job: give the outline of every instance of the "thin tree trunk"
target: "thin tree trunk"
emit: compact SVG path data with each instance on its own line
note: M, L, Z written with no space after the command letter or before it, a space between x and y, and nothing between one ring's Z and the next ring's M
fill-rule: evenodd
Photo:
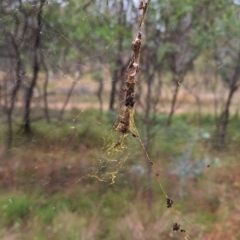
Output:
M115 69L113 73L112 85L111 90L110 100L109 107L110 110L114 110L114 106L116 94L116 85L118 80L120 76L119 75L119 70L122 65L122 62L120 58L118 58L115 63L116 64ZM119 34L118 39L118 43L117 54L119 57L122 52L123 34ZM119 26L124 26L125 21L126 20L122 19L124 15L123 14L119 14L118 23ZM122 13L123 11L124 6L123 4L123 0L121 0L120 3L120 8L119 12Z
M21 49L21 45L19 47L14 37L15 36L19 35L19 26L20 22L18 19L17 14L14 14L13 16L16 24L15 25L14 31L13 35L11 32L8 33L10 38L11 43L15 52L16 64L16 71L15 69L16 77L16 81L11 94L10 105L8 109L8 104L7 95L5 98L5 103L7 115L8 125L7 150L8 149L9 150L11 148L12 144L12 138L13 134L12 125L12 115L14 108L16 97L22 83L24 72L22 68L22 61L19 49ZM21 39L24 40L24 37L27 29L28 23L27 25L28 21L27 20L28 16L24 10L22 8L22 3L20 0L20 11L24 16L24 25L23 30L21 35ZM7 81L5 86L7 91Z
M77 84L77 81L73 81L72 85L68 93L62 108L60 112L60 120L63 120L63 115L65 111L67 105L70 99L76 84Z
M225 108L220 118L220 126L219 141L218 148L219 150L224 147L225 143L226 134L226 130L228 125L229 119L229 110L231 103L232 98L235 91L232 89L230 89L228 96L228 97Z
M114 71L113 76L111 90L110 101L109 108L110 110L114 110L114 106L116 93L116 86L118 78L118 72L117 67Z
M11 94L11 100L9 109L7 110L8 128L7 147L7 149L10 149L12 145L12 137L13 133L12 128L12 113L14 109L15 100L18 92L20 88L22 81L22 79L23 75L21 74L22 66L22 61L20 55L19 49L17 44L12 34L10 33L11 42L15 52L16 56L16 72L15 70L16 76L16 84L15 84ZM6 106L7 108L7 105Z
M218 121L217 122L217 146L216 146L218 150L221 150L225 146L226 134L227 129L229 121L229 111L231 104L232 99L234 94L237 90L239 86L240 68L240 67L238 64L235 68L234 74L231 81L230 86L228 97L224 108L220 117ZM240 60L240 52L239 50L238 57L238 63Z
M237 87L235 88L231 88L229 91L229 92L226 104L224 109L217 123L217 137L216 142L217 140L217 144L216 146L218 150L220 150L224 148L225 144L226 137L226 133L229 121L229 111L231 104L232 99L234 94L237 89Z
M103 79L100 79L99 81L99 85L97 93L97 95L99 102L99 106L100 112L102 115L103 109L103 104L102 95L104 84L103 83Z
M171 124L173 115L175 110L175 106L177 99L178 94L180 85L179 86L178 79L179 79L177 74L174 74L174 78L173 81L175 84L175 88L172 101L171 103L171 107L169 115L168 114L167 125L170 126Z
M155 95L153 102L153 110L154 116L156 115L157 111L157 109L161 96L162 85L161 74L159 71L158 74L157 87L156 85L155 90L154 97Z
M152 92L153 74L151 74L151 75L147 77L148 81L147 83L147 87L146 106L145 122L146 124L146 141L145 148L146 152L149 152L150 148L150 142L151 138L150 134L151 124L150 114L151 106L152 102L151 101ZM147 178L148 192L147 205L149 210L153 209L152 208L152 191L153 193L152 186L152 166L148 159L146 157L147 173Z
M47 91L49 79L49 75L47 66L46 65L44 60L44 56L42 55L41 54L42 61L42 65L45 72L44 90L43 96L44 104L44 113L47 123L50 123L50 118L48 108L48 98L47 100L48 95Z
M31 132L31 128L30 124L31 124L30 116L31 108L31 104L34 88L35 88L38 77L39 70L40 68L39 63L38 52L40 48L41 33L42 23L42 11L45 1L46 0L41 0L40 2L40 6L37 15L37 21L36 36L33 49L34 60L33 61L33 75L31 83L26 93L25 108L24 121L23 125L25 134L29 134Z

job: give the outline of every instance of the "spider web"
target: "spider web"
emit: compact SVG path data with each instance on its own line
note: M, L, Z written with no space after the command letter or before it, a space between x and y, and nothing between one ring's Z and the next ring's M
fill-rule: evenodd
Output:
M113 80L107 63L101 63L101 59L116 55L118 34L111 35L109 44L100 47L91 52L92 43L101 26L94 26L81 44L73 42L66 37L65 26L60 29L51 24L51 19L43 14L43 23L51 26L50 30L42 29L42 36L49 40L48 53L43 49L39 50L44 58L49 71L48 102L51 123L47 125L44 116L43 87L45 74L40 73L34 95L31 112L32 127L34 134L28 138L24 137L20 131L23 113L24 83L26 88L31 80L31 70L26 69L24 82L15 103L13 129L17 132L13 139L13 148L5 155L4 142L7 137L6 129L7 123L4 107L14 84L14 66L6 62L1 72L1 87L7 82L6 88L1 88L1 106L2 150L3 154L1 167L2 191L1 206L4 218L10 226L9 231L3 224L2 237L12 234L18 239L31 239L35 235L30 229L36 230L36 239L49 239L53 238L64 239L113 239L120 235L127 239L213 239L216 235L208 229L208 224L221 234L221 218L211 222L211 218L219 218L208 212L214 211L220 205L220 212L230 205L226 202L230 194L237 194L238 185L237 170L229 166L223 159L231 162L238 167L235 149L239 142L238 136L234 134L239 125L238 121L231 122L227 133L235 137L228 152L220 154L211 150L210 143L211 134L215 128L214 122L205 117L200 126L189 127L194 118L180 117L176 124L171 127L166 127L164 114L158 116L157 123L150 132L150 142L158 151L150 154L144 150L147 139L144 129L142 109L137 105L135 117L136 125L135 130L139 131L139 140L129 135L117 150L113 148L121 136L114 128L122 111L106 113L112 81L123 82L123 75ZM111 18L113 13L105 12L106 3L102 4L102 8L96 9L89 14L83 11L84 4L74 3L82 17L81 21L76 23L74 35L86 22L90 24L93 18ZM190 98L190 111L195 112L196 108L193 95L196 89L188 89L188 83L192 76L187 76L183 85L182 96L178 103L177 113L185 113L189 107L186 99ZM148 212L145 205L148 198L146 171L146 152L149 156L149 161L153 162L155 176L152 175L153 196L152 201L154 212ZM63 53L58 51L55 39L65 42L68 50L79 56L79 62L71 59L66 59L65 65L61 61ZM12 208L14 212L6 211L20 202L21 209L27 204L26 211L30 219L25 230L23 226L24 219L21 214L15 215L20 210ZM126 65L130 54L129 45L132 38L128 38L129 33L121 31L126 43L123 50ZM100 83L104 83L103 112L99 111L99 105L96 93ZM233 187L227 193L218 185L225 179L233 182ZM73 90L61 120L59 115L66 99L66 95L73 86ZM0 24L9 24L9 29L14 26L9 19L13 17L13 13L0 19ZM172 223L178 222L187 233L172 232ZM33 45L18 36L14 36L24 43L24 48L33 49ZM174 208L166 209L166 196L172 199ZM164 111L170 107L167 100L158 111ZM117 99L117 105L121 108L123 101L123 93ZM111 223L106 218L115 216L110 231L106 225ZM210 69L219 70L221 66L216 67L204 59ZM202 106L202 112L212 112L207 104ZM228 178L224 170L226 166L234 175ZM61 8L69 7L68 1L60 1ZM54 6L55 2L48 2L43 11ZM239 218L225 218L230 225ZM166 83L164 89L168 96L170 83ZM238 98L236 96L232 110L237 109ZM202 209L206 209L206 215L198 214ZM59 201L59 194L63 194L64 202ZM30 59L24 59L26 65L30 65ZM90 196L85 201L81 201L84 195ZM199 199L199 208L193 202ZM139 77L142 81L143 75L140 69ZM124 9L121 14L128 14L128 10ZM235 207L238 201L231 199ZM114 2L109 0L110 9ZM78 200L71 202L75 195ZM47 209L45 216L40 213ZM197 89L201 88L203 84L199 83ZM46 226L40 226L41 220ZM3 36L0 43L5 43ZM65 16L62 22L69 18ZM101 224L102 218L106 223ZM136 31L133 26L134 37ZM144 35L144 42L148 42ZM121 207L125 208L121 214ZM38 208L34 213L33 208ZM31 23L26 24L31 27Z

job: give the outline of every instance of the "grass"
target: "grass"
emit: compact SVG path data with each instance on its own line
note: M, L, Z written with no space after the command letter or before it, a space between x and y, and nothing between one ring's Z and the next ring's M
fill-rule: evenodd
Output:
M148 196L148 186L144 172L145 170L144 156L141 148L134 138L128 137L127 142L128 148L117 156L108 155L105 151L108 145L108 141L116 141L117 134L112 131L116 115L111 112L101 114L97 111L91 110L80 113L74 110L66 113L66 120L62 122L54 121L49 125L42 121L33 123L33 133L31 138L25 138L19 131L14 142L14 149L7 159L1 163L0 177L2 190L0 194L0 208L2 212L0 223L0 236L7 232L16 234L18 239L112 239L138 239L142 237L150 239L169 239L170 235L178 239L180 234L171 232L171 221L178 221L192 239L210 239L218 229L219 236L234 235L236 220L233 216L238 208L237 201L239 194L240 171L238 161L240 156L238 150L240 120L237 115L231 117L228 135L229 145L223 152L215 152L211 147L214 130L214 118L208 114L201 117L201 128L195 116L176 115L172 126L167 128L164 124L166 118L165 114L159 114L153 126L154 135L151 140L151 158L160 174L159 178L168 195L174 200L174 205L181 215L166 208L166 202L157 182L154 177L152 182L153 192L152 212L148 211L146 203ZM204 129L210 135L210 139L204 139L197 141L190 158L190 164L207 155L212 160L210 167L202 170L201 174L182 179L171 170L180 164L177 160L184 156L195 136L199 134L200 129ZM138 117L137 124L143 140L145 139L143 122ZM111 184L108 173L117 170L115 184ZM116 162L111 162L102 169L100 159L112 160L116 158ZM115 164L127 157L122 169L117 169ZM97 181L101 174L108 177L105 182ZM233 225L224 230L225 221ZM185 196L179 195L179 189L184 189ZM215 164L215 158L219 158L220 165ZM95 174L93 178L88 175L89 171ZM5 135L1 132L1 139L3 143ZM98 171L93 171L95 167Z
M13 225L14 223L23 221L27 219L30 213L32 206L32 201L26 195L18 194L20 195L13 194L15 195L10 195L2 197L1 196L0 203L0 207L2 210L2 219L4 224L7 225Z

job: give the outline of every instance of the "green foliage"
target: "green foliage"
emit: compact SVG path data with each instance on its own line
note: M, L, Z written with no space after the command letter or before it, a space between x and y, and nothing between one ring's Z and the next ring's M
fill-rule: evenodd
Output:
M164 125L166 124L166 119L167 115L160 114L156 116L155 121L153 127L153 131L155 135L152 141L151 141L154 146L153 149L161 149L161 153L167 156L169 156L169 152L172 157L175 156L179 156L182 150L180 149L184 148L192 137L194 136L194 132L192 128L189 128L189 127L188 123L187 123L184 115L180 116L176 116L172 125L168 126ZM156 140L156 135L158 140L159 141L154 141L155 138Z
M205 230L210 230L212 225L215 221L216 220L216 216L215 214L208 211L201 211L201 215L200 213L197 217L196 215L196 221L198 221L198 222L203 224L204 222L204 226L205 225L207 229Z
M77 59L81 61L91 58L91 55L95 56L94 61L99 58L96 52L115 51L116 49L116 43L119 38L123 38L123 47L125 48L129 46L129 40L131 37L131 23L124 21L119 22L119 17L115 12L109 11L104 7L100 7L101 3L90 4L85 0L80 2L76 0L71 0L63 7L59 3L54 3L45 9L44 15L45 21L46 35L43 34L43 38L44 44L50 52L52 52L51 58L58 57L63 50L67 55L68 61L74 63ZM57 43L54 47L49 40L49 32L52 36L51 39ZM107 62L111 63L113 59L111 53ZM58 58L53 60L58 61ZM119 16L122 17L126 16Z
M86 217L86 215L94 215L97 206L96 205L96 201L98 200L99 196L98 192L96 191L91 191L83 190L78 193L73 197L63 198L61 201L63 202L66 207L67 208L71 211L79 213L79 214L84 213Z
M128 199L129 192L125 190L117 193L116 191L108 191L103 195L101 197L99 204L100 204L101 214L103 216L110 219L124 216L126 212Z
M1 196L0 203L0 207L2 210L2 218L4 223L8 225L11 225L17 222L21 222L27 219L28 218L33 207L33 203L31 199L27 196L22 194L13 194L15 195L10 195L2 197Z
M56 206L52 204L42 207L38 208L35 212L36 216L38 217L41 224L48 225L50 224L59 211L57 209L56 211Z

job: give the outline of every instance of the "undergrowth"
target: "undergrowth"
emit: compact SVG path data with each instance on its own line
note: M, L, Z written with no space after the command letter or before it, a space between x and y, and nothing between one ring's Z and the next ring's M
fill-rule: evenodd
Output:
M135 138L126 138L128 146L134 150L117 174L114 185L110 180L100 183L98 179L87 177L92 171L93 163L99 159L106 139L113 136L112 141L116 141L115 134L106 134L106 129L112 129L112 121L108 120L108 113L104 113L100 118L98 111L91 111L91 114L83 114L75 126L74 135L71 131L72 121L64 122L56 129L55 123L48 125L43 122L35 122L35 129L39 130L34 132L31 139L17 138L12 154L4 164L1 169L0 175L2 188L0 204L2 210L1 229L9 229L16 233L22 233L28 239L53 239L77 239L81 237L85 239L92 239L86 234L90 231L98 239L118 239L122 237L137 239L136 232L140 231L143 236L147 237L152 231L151 239L169 239L172 216L166 207L164 196L157 182L153 181L153 201L152 212L148 212L146 205L147 194L146 173L146 167L143 163L144 157L140 147ZM232 223L229 231L235 230L235 213L238 205L235 199L239 199L240 174L238 164L239 152L236 144L240 139L238 130L239 126L239 120L235 115L231 119L228 136L234 143L220 153L216 152L210 147L214 136L214 116L202 115L202 125L200 129L194 116L189 116L186 122L186 115L176 115L171 127L163 129L165 114L159 114L153 127L157 134L152 140L151 154L154 158L154 164L160 166L158 170L161 177L162 185L174 199L175 207L181 210L181 214L175 218L184 223L191 239L200 239L204 231L204 239L211 239L207 234L211 234L217 224ZM208 134L209 138L198 140L192 149L191 156L188 161L192 164L206 155L211 161L200 174L189 177L181 178L179 174L172 171L173 167L177 168L191 146L192 139L204 132ZM99 123L88 129L94 133L80 138L81 133L81 124L93 124L93 114ZM138 113L136 124L144 139L144 126ZM107 167L100 170L107 173L112 169ZM94 144L89 147L85 144L85 140ZM139 226L138 230L134 229L131 222ZM179 189L184 189L184 196L180 195ZM32 144L33 138L36 142L40 144ZM80 223L81 227L77 227L76 221ZM153 231L150 226L156 226ZM23 149L24 143L28 148ZM52 141L57 136L58 140ZM120 224L123 229L118 229ZM95 140L99 140L96 145Z

